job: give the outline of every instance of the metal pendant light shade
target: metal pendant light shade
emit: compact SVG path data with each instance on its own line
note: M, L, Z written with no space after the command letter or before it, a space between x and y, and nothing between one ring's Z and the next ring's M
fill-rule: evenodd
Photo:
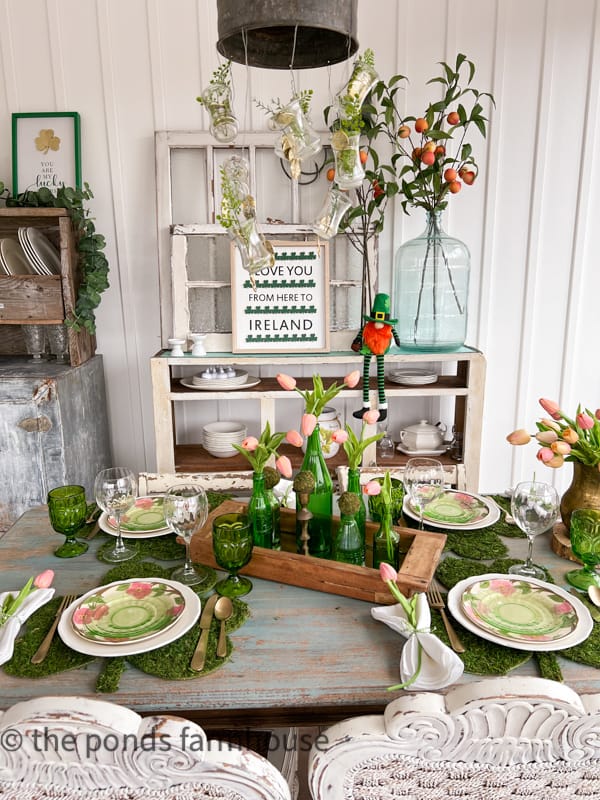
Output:
M359 49L356 37L356 12L357 0L217 0L218 20L218 36L217 49L227 59L250 66L270 69L313 68L341 62L352 56Z

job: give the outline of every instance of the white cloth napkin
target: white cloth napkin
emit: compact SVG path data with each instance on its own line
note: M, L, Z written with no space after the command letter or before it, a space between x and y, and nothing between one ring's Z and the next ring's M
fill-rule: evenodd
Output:
M402 684L411 680L419 668L419 649L420 651L420 668L418 676L406 689L432 690L447 686L455 682L463 673L464 665L461 659L434 634L430 632L431 616L425 593L419 593L416 602L416 630L409 624L402 606L398 604L372 608L371 613L374 619L383 622L408 640L403 646L400 662L400 675Z
M14 649L14 643L22 624L37 610L50 600L54 596L55 588L48 588L46 589L37 589L25 598L17 610L0 628L0 664L4 664L12 657ZM8 593L16 598L20 590L0 593L0 609Z

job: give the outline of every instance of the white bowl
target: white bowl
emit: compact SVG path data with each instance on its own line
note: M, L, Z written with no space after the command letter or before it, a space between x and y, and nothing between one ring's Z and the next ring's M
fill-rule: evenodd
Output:
M204 443L204 447L213 457L218 458L229 458L234 456L238 454L234 447L227 448L215 448L209 444Z
M229 436L243 434L242 438L245 437L247 429L245 425L241 423L233 421L220 421L209 423L202 428L203 434L219 436L227 435Z

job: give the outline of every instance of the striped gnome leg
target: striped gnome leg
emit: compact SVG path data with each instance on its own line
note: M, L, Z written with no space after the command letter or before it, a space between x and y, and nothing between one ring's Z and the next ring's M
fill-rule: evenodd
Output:
M369 388L369 378L371 354L368 353L364 355L363 372L363 408L357 411L353 412L353 416L358 419L362 419L363 415L370 409Z
M378 404L379 414L378 422L386 419L387 415L387 401L385 393L385 388L384 355L376 355L377 369Z

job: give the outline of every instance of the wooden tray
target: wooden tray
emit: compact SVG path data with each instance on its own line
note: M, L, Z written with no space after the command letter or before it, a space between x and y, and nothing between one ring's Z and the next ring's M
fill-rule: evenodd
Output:
M255 546L250 564L241 570L241 574L381 604L391 604L397 602L379 576L379 571L371 568L340 563L335 561L297 554L295 535L295 511L281 508L281 529L282 551L276 551ZM401 536L401 547L405 555L398 573L397 587L407 596L426 590L432 578L445 544L446 534L396 527ZM194 561L218 568L212 549L212 520L221 514L246 511L247 504L235 501L225 501L210 513L206 523L193 537L191 543L191 556ZM378 527L376 523L367 522L367 564L372 562L372 538ZM333 517L334 526L339 522L339 518Z

